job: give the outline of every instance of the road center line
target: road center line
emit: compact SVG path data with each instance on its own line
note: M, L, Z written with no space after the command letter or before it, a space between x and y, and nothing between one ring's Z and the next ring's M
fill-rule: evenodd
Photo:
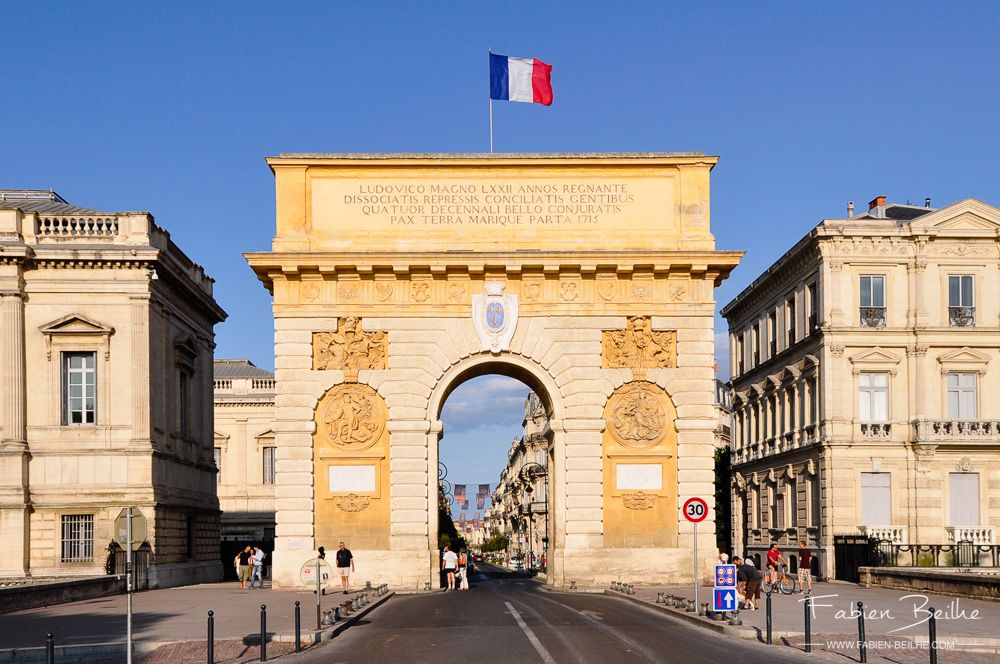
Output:
M504 603L519 626L525 634L545 664L555 664L555 660L551 656L547 650L541 643L529 626L528 626L514 607L509 601Z

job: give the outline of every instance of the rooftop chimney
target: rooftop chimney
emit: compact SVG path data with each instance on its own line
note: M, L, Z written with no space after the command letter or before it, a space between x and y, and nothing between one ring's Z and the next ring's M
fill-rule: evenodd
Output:
M885 195L879 195L872 199L869 203L869 211L871 211L877 207L885 207L887 198Z
M847 207L848 219L853 218L854 214L854 201L848 201Z

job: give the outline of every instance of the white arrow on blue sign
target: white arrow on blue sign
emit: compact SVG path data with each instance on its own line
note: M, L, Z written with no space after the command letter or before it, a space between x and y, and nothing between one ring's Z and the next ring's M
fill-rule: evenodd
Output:
M719 612L724 611L736 611L736 592L735 588L715 588L713 595L714 602L713 605L713 611Z
M719 564L715 566L715 581L714 586L717 588L736 588L736 578L737 574L735 565L729 564Z

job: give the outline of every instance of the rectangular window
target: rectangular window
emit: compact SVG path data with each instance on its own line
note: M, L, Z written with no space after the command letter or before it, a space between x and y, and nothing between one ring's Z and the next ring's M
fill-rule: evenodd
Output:
M773 357L777 355L777 345L776 322L776 312L771 311L768 316L768 323L767 327L769 347L769 357Z
M862 327L880 328L885 326L885 293L884 276L872 275L862 275L860 279L860 323Z
M181 436L185 438L189 435L189 410L190 388L190 375L185 371L178 372L178 382L179 390L178 399L179 421L179 431Z
M221 475L222 447L214 447L214 458L215 464L217 471L217 483L221 485Z
M785 309L787 337L787 347L791 347L796 342L796 315L794 294L786 300Z
M62 382L63 386L63 408L62 421L63 425L96 424L96 352L67 352L62 354L63 368Z
M950 419L962 419L971 420L977 418L976 374L967 372L953 372L947 374L948 414Z
M736 341L737 374L742 374L744 371L744 341L743 332L737 336Z
M949 275L948 279L949 315L949 325L955 327L970 327L975 325L974 281L972 275Z
M979 473L960 473L949 473L950 515L949 526L980 526L980 506Z
M752 365L757 367L760 363L760 328L759 324L754 325L751 331L752 343Z
M773 518L774 528L779 529L785 529L785 497L783 492L777 491L775 494L774 513Z
M891 525L891 475L887 473L861 473L861 525L872 526L880 526Z
M272 447L262 447L263 461L263 484L268 485L273 485L275 482L275 452L276 448L272 446Z
M809 526L818 527L821 521L821 490L819 476L812 478L809 485L810 491L810 507Z
M868 373L859 373L859 402L858 419L862 422L885 422L889 420L888 407L888 373Z
M808 333L810 334L816 331L818 327L818 306L816 296L816 283L807 284L806 292L807 300L808 322Z
M61 562L65 563L93 561L93 526L94 516L90 514L74 514L72 515L63 515L61 521L62 528L61 551Z

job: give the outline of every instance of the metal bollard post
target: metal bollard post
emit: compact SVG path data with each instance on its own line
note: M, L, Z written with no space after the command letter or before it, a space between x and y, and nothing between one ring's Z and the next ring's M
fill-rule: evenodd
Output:
M367 590L371 590L372 588L372 584L370 580L368 581L366 581L365 588Z
M811 638L811 607L812 598L810 594L804 603L804 631L805 641L804 648L806 653L812 653Z
M260 637L261 641L260 646L260 661L267 661L266 648L266 605L262 604L260 614Z
M295 631L295 652L301 652L301 625L300 602L297 600L294 605Z
M335 607L333 611L333 621L336 622L342 620L341 609L341 607Z
M929 637L929 641L928 645L929 649L929 658L930 664L938 664L937 653L936 618L935 610L931 607L928 608L929 614L928 623Z
M766 643L771 646L772 642L772 594L770 590L766 594L766 598L765 602L766 606Z
M863 602L857 601L858 615L859 654L861 664L865 664L867 661L867 652L865 631L864 608Z
M659 604L664 604L665 602L664 593L658 591L657 596L656 603Z
M45 653L46 660L46 664L54 664L54 637L52 633L48 633L46 638Z
M743 624L739 615L740 611L738 607L732 614L732 616L729 621L728 624L732 626L739 626Z
M701 608L699 612L699 616L709 617L709 608L708 610L709 605L706 601L701 603Z
M685 612L692 612L696 611L695 603L693 599L684 599L685 607Z
M209 609L207 616L207 664L214 664L214 611Z

